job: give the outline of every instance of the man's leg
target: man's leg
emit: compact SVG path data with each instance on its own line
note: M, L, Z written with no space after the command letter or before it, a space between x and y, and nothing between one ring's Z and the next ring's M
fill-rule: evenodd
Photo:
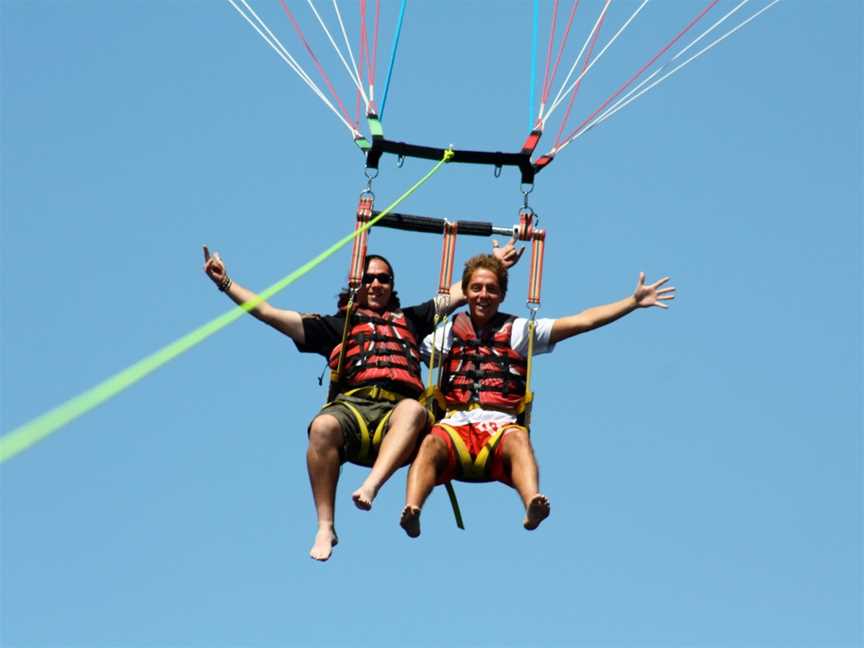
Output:
M519 494L525 507L526 513L523 525L527 530L534 530L550 514L550 504L547 498L539 493L539 478L537 465L533 450L527 430L520 428L512 428L507 432L502 440L502 454L513 485Z
M390 417L388 429L380 445L376 459L368 476L360 487L352 495L353 502L360 510L370 510L375 497L381 487L397 469L409 461L416 448L417 439L428 423L427 410L414 399L404 399L397 404Z
M307 451L307 466L317 517L318 528L313 546L310 550L310 557L320 561L326 561L330 556L333 548L338 542L335 527L335 497L340 467L339 451L343 444L343 432L338 420L333 415L323 414L315 418L309 428L309 443Z
M419 451L409 470L407 482L406 504L401 515L400 524L409 537L415 538L420 535L420 514L423 504L434 487L438 477L443 473L449 458L449 451L444 441L430 433L424 438Z

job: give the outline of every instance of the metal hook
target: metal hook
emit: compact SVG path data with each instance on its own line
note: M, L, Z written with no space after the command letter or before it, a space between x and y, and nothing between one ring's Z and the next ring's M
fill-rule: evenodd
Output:
M502 165L497 163L494 167L494 177L496 178L500 177L500 176L502 172Z
M397 168L402 168L404 164L405 158L404 154L399 154L397 158L396 164Z
M528 195L532 192L534 187L533 183L526 183L522 182L524 183L520 183L520 190L523 195L523 208L528 208Z

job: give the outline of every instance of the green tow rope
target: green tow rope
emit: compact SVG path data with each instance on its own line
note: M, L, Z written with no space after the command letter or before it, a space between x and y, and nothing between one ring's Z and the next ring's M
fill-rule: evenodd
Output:
M441 160L427 173L404 193L365 225L343 238L326 250L262 292L255 298L229 311L111 377L101 383L40 416L0 437L0 464L27 449L62 427L133 385L171 360L194 347L238 319L264 301L276 294L319 265L394 209L434 175L455 154L448 148Z

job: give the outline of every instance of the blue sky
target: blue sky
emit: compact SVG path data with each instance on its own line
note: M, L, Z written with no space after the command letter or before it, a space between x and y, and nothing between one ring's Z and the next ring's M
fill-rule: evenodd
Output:
M862 9L854 0L784 0L745 29L569 147L539 177L531 199L549 233L542 316L566 315L628 295L641 269L653 278L669 273L680 294L672 310L638 312L611 327L568 341L537 362L533 439L553 514L536 534L523 531L517 496L501 485L457 485L467 530L456 530L445 494L435 491L424 512L424 535L410 542L397 526L406 473L398 472L366 514L352 508L349 495L365 471L345 466L336 505L340 544L326 565L307 558L315 526L304 461L306 425L326 395L316 379L324 363L250 318L241 320L114 399L2 466L0 641L4 646L729 646L862 646L862 266ZM4 434L230 308L201 272L201 244L220 251L235 279L254 289L272 284L352 229L364 162L344 129L226 2L63 2L7 0L0 5L2 24L2 428ZM517 150L527 132L531 4L472 2L410 2L383 127L391 139L475 149ZM515 172L448 165L402 207L407 212L513 224L521 201ZM580 122L704 4L687 2L652 2L585 79L571 122ZM392 258L402 299L417 303L435 290L440 243L436 236L375 230L369 247ZM330 312L350 254L345 250L272 300L286 309ZM375 188L379 207L400 194L431 165L385 158ZM302 2L293 4L345 100L354 95ZM277 2L253 4L304 66L307 60ZM523 313L527 263L514 272L506 308ZM600 3L592 0L579 9L571 49L580 46ZM386 2L379 58L388 52L398 3ZM621 25L637 2L621 0L610 9L610 24ZM456 250L460 261L488 246L482 239L464 239ZM353 35L357 10L343 2Z

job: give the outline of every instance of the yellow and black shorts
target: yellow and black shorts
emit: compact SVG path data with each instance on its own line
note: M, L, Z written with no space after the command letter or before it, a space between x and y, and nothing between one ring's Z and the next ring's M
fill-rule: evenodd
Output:
M335 399L322 407L318 414L328 414L336 418L343 432L343 444L340 450L340 461L371 467L377 457L378 449L389 428L390 416L397 405L404 397L380 388L363 388L336 395ZM426 434L432 422L430 413L427 426L418 437L418 448L420 438Z

